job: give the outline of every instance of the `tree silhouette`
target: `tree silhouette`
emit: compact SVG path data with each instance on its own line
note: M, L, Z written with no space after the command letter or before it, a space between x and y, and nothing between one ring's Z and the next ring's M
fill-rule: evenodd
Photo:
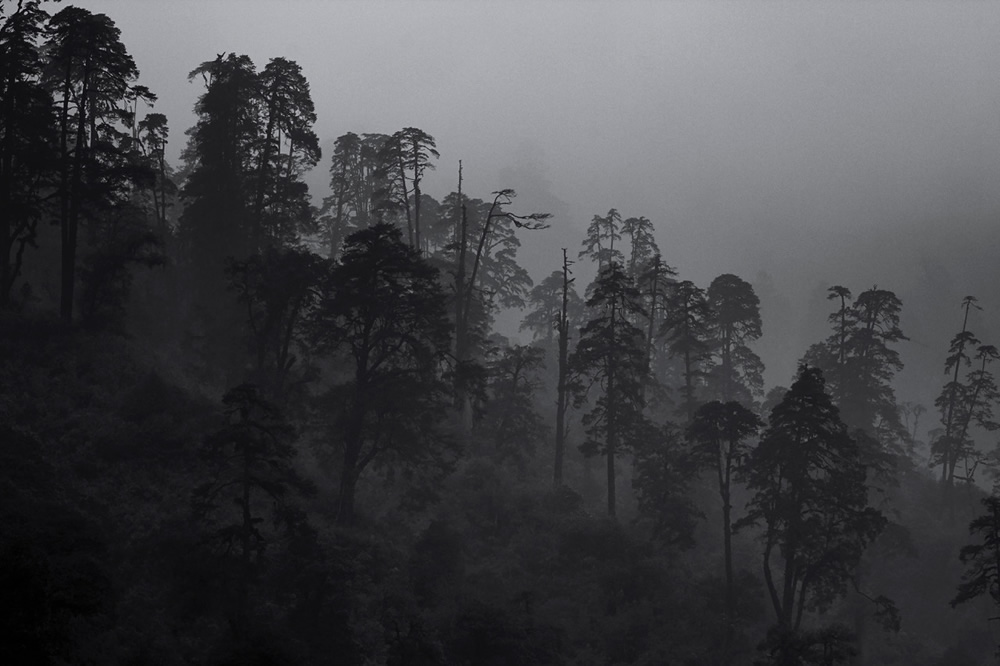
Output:
M272 247L243 261L231 261L226 270L230 280L230 287L243 307L247 344L252 366L249 378L260 387L268 399L278 405L284 405L290 376L299 359L297 346L304 340L304 321L316 302L324 270L321 258L307 251Z
M255 385L243 384L231 390L223 397L226 423L205 439L203 454L211 469L212 479L196 488L193 494L193 506L197 517L211 527L214 540L225 555L232 558L236 566L234 606L232 620L237 637L245 637L250 606L250 589L254 582L256 570L266 548L280 537L268 531L265 516L270 515L272 526L295 530L302 522L302 515L289 500L295 495L309 495L314 490L294 469L292 462L296 452L291 443L295 433L275 407L262 398Z
M400 200L397 205L405 211L409 244L423 251L424 247L421 235L421 194L420 185L425 171L435 169L431 159L439 157L434 138L419 128L408 127L396 132L387 139L382 148L381 159L390 179L395 182L395 190Z
M944 371L952 373L952 378L945 385L935 402L941 413L941 422L944 427L943 432L931 442L931 465L942 464L942 481L953 484L959 462L965 461L965 480L971 482L975 468L979 461L969 429L974 426L988 430L995 430L998 426L993 417L993 406L1000 398L994 377L988 367L999 356L996 348L991 345L983 345L968 328L969 313L973 309L980 309L974 297L968 296L961 302L964 310L962 330L952 338ZM960 375L963 366L966 370L964 382ZM968 351L972 347L977 348L974 355ZM976 361L976 369L972 371L973 361Z
M709 330L712 313L704 291L689 281L682 281L672 290L668 302L668 313L661 325L659 335L666 338L670 355L679 358L683 361L683 375L684 385L681 390L683 397L681 408L688 422L692 421L698 403L697 390L705 374L703 366L710 353Z
M901 303L893 292L874 287L863 292L850 304L851 291L841 286L830 287L828 299L839 301L839 308L828 317L835 329L826 341L812 346L805 355L805 362L820 368L829 376L830 389L835 403L841 411L845 423L852 429L861 429L879 442L883 449L905 437L891 381L902 366L899 354L891 345L907 339L899 327Z
M555 349L562 315L564 295L564 270L557 270L533 287L528 296L528 303L535 308L528 311L522 320L519 330L529 330L535 340L542 342L547 350ZM578 326L582 321L584 310L584 302L571 286L565 290L566 310L566 317L570 324L571 329ZM568 282L572 283L574 279L570 278ZM568 262L567 267L574 262Z
M346 239L341 262L333 268L312 320L314 338L321 348L343 356L350 366L349 378L335 385L330 394L334 438L341 460L337 523L350 525L355 515L355 490L359 477L372 465L404 464L409 472L422 468L436 471L446 466L450 442L439 429L448 400L441 372L450 347L450 326L446 313L446 298L440 286L438 271L422 260L417 250L403 243L399 229L384 222L355 232Z
M120 40L120 31L108 16L69 6L53 16L48 23L49 41L46 50L46 81L53 92L58 110L59 172L58 182L61 249L60 315L67 324L73 318L80 226L84 218L94 218L99 210L108 206L122 180L119 168L121 123L130 120L126 100L138 90L132 85L138 76L138 68ZM156 99L145 90L144 95L149 100Z
M516 345L498 350L487 363L487 400L484 413L478 428L491 439L493 457L500 462L513 461L521 470L533 454L537 445L546 438L547 428L533 401L536 391L542 386L537 375L544 366L544 350L535 347Z
M751 449L748 440L756 435L763 424L756 415L738 402L731 401L724 404L718 401L712 401L699 407L687 431L687 439L692 442L692 454L695 464L700 468L715 472L723 510L723 528L726 587L726 623L724 652L728 655L733 637L735 617L735 590L732 554L732 506L731 502L733 477L742 471L742 466Z
M725 274L714 279L707 291L707 300L712 312L710 326L713 366L708 370L706 379L710 395L723 402L736 401L749 405L754 398L763 396L763 364L758 355L749 348L749 344L761 336L761 320L758 299L751 285L735 275Z
M206 88L194 107L199 120L190 131L185 156L190 171L181 190L186 204L180 222L185 249L197 282L205 289L212 285L221 285L223 259L230 256L241 260L252 254L252 202L249 198L252 188L249 178L255 169L255 151L260 140L258 78L253 62L246 55L222 54L212 61L204 62L189 74L189 80L201 76Z
M52 185L57 172L55 119L52 96L43 83L43 60L40 42L45 30L44 23L48 16L37 2L18 3L17 8L4 18L0 27L0 151L0 210L4 211L0 218L0 307L10 306L13 287L21 273L26 248L35 246L38 224L45 212L45 190Z
M318 140L312 129L316 116L308 84L298 64L284 58L272 58L258 76L259 101L253 108L259 109L258 134L252 178L254 192L251 207L250 245L254 251L273 246L287 246L294 242L301 231L310 228L312 213L306 184L301 180L302 174L315 166L321 157Z
M795 382L772 412L761 442L747 460L747 484L752 493L746 517L737 522L737 526L758 525L762 528L764 578L779 631L784 635L799 632L805 611L823 611L844 594L865 549L885 527L886 518L868 504L867 472L857 442L849 435L827 391L821 370L802 366Z
M977 538L981 541L963 546L958 556L966 568L956 595L950 602L952 608L986 594L996 607L1000 608L1000 498L992 494L980 501L986 509L986 513L974 519L969 526L970 535Z
M575 402L582 404L591 388L599 386L599 392L591 410L582 418L588 437L582 448L587 455L604 454L607 460L608 515L614 517L616 513L615 461L617 455L631 449L645 432L643 388L647 375L643 333L631 323L634 316L644 316L639 294L619 263L612 260L594 282L587 305L594 314L581 330L578 344L568 363L582 382Z
M659 256L660 252L653 234L653 225L647 217L631 217L621 222L622 235L628 237L630 242L630 251L627 272L638 283L641 271L654 257Z

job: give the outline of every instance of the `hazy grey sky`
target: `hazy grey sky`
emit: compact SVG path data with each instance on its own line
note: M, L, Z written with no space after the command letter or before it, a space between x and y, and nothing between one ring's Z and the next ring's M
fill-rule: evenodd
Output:
M655 222L667 260L703 287L720 272L735 272L753 281L758 271L769 271L795 310L818 287L841 282L858 291L877 283L913 300L932 266L943 267L958 298L973 291L992 312L1000 308L1000 271L996 270L1000 218L1000 2L440 2L220 1L84 0L76 4L111 15L171 125L175 151L181 147L200 84L185 81L190 69L224 51L249 54L259 68L276 55L297 60L309 80L318 114L317 132L325 143L346 132L391 131L417 125L436 137L442 158L426 189L437 197L454 188L458 159L464 159L467 191L478 197L509 184L530 195L524 204L564 202L555 229L537 235L525 252L536 279L556 268L558 247L577 248L590 217L616 206L625 216L645 215ZM941 345L936 336L919 344Z

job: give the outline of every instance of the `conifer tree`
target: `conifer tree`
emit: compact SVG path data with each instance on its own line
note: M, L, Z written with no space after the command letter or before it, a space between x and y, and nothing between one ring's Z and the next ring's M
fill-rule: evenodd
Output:
M223 261L230 256L242 261L254 251L251 193L253 189L250 177L255 171L255 152L260 140L258 79L255 65L246 55L221 54L215 60L204 62L189 74L189 81L201 76L206 88L196 103L197 124L189 131L189 142L184 155L190 171L181 190L185 200L185 209L180 221L183 242L197 282L206 290L211 285L221 286Z
M630 252L628 262L628 274L638 283L641 270L660 253L653 234L653 225L647 217L632 217L624 220L621 224L623 236L627 236L630 242Z
M566 302L566 317L571 322L570 327L581 322L585 304L573 288L564 290L564 270L557 270L533 287L528 296L528 303L535 308L528 311L522 320L520 330L531 330L533 339L543 342L547 350L555 349L556 345L560 319L562 315L564 295Z
M647 423L643 413L644 406L643 391L647 375L643 332L632 323L635 316L645 316L639 293L619 262L610 261L595 282L586 305L594 315L582 328L577 346L570 360L570 365L582 382L576 401L578 405L582 404L588 392L596 388L597 394L591 409L583 418L588 438L582 448L588 456L603 454L607 460L608 515L616 516L616 456L633 448L647 432Z
M418 128L408 127L396 132L388 138L382 149L381 158L391 181L395 183L395 192L399 198L398 207L403 209L406 215L408 239L411 246L424 250L423 241L421 237L421 193L420 184L426 171L435 169L431 159L440 157L434 137Z
M538 374L544 367L544 350L530 346L515 345L499 349L487 362L487 400L479 429L489 437L492 457L499 462L513 462L519 469L523 470L529 458L533 455L538 444L544 440L547 428L534 403L534 398L541 385Z
M718 401L712 401L699 407L687 431L688 440L692 443L692 455L697 466L716 474L723 512L722 518L726 585L726 623L724 652L728 655L734 633L735 611L735 589L732 550L732 486L736 476L741 474L744 462L751 452L749 440L756 436L763 424L756 415L738 402L731 401L724 404Z
M295 433L277 408L261 397L258 388L251 384L243 384L227 392L223 399L225 410L225 424L205 438L203 456L210 467L212 478L194 490L192 501L196 516L211 528L213 540L224 555L232 559L235 568L232 619L237 636L245 639L252 604L250 594L266 549L278 539L277 530L298 530L304 520L293 501L296 495L303 497L314 493L314 488L297 473L292 463L296 453L292 445Z
M259 101L256 107L260 113L253 177L253 195L251 215L251 249L258 251L267 247L292 245L303 230L311 230L312 214L307 187L301 176L318 163L321 155L317 137L312 129L316 117L308 83L297 63L280 57L271 59L258 76Z
M140 94L150 101L156 98L133 84L139 73L133 60L120 40L120 31L106 15L93 13L70 5L50 18L48 25L49 40L46 47L45 79L56 101L59 162L58 190L61 240L60 285L60 314L65 323L73 319L81 221L92 220L118 196L123 183L121 176L121 140L123 136L123 120L130 124L128 100Z
M697 391L703 380L705 373L704 365L710 354L710 325L712 312L704 291L689 281L682 281L675 286L670 295L668 302L668 312L660 327L659 335L666 339L670 355L681 359L683 363L683 373L682 402L680 408L688 423L692 420L698 404Z
M351 372L330 391L332 437L340 459L340 483L336 519L341 525L354 522L356 486L362 475L373 466L405 465L410 474L422 469L435 474L447 467L451 443L440 428L448 398L442 374L450 348L450 326L438 271L421 258L417 250L402 242L400 229L384 222L353 233L346 241L341 262L333 267L311 321L314 339L319 348L347 359Z
M931 442L931 465L942 465L942 480L951 485L956 475L956 469L960 461L966 461L965 476L970 482L976 463L969 463L978 459L970 433L970 427L977 427L992 431L998 427L993 418L992 408L999 398L995 380L988 366L999 356L996 348L991 345L982 345L968 327L970 312L974 309L979 310L976 297L968 296L961 302L964 311L962 330L952 338L945 364L945 373L951 373L951 379L944 386L935 403L941 413L942 433ZM974 357L970 351L974 346L976 350ZM977 369L971 371L975 360ZM964 379L961 372L964 367L965 371Z
M764 580L775 615L778 636L773 639L783 645L802 629L806 611L823 611L845 594L866 547L875 539L886 525L886 517L868 504L867 472L858 443L849 433L827 390L820 369L802 366L795 382L772 412L760 443L749 457L746 468L748 486L752 493L746 517L737 522L737 528L756 524L762 528Z
M1000 498L992 495L980 500L987 512L972 521L969 526L970 536L979 537L980 542L963 546L959 555L960 560L967 567L956 595L950 602L952 608L987 594L994 606L1000 608Z
M624 256L620 248L620 242L622 238L622 219L617 209L610 209L605 217L595 215L587 229L583 248L579 254L579 258L587 257L597 263L599 275L612 261L624 266ZM615 243L619 241L619 248Z
M45 190L52 185L56 175L56 134L52 95L43 82L43 56L41 48L47 15L38 2L21 3L4 17L6 7L0 5L0 139L0 225L0 309L11 304L13 288L21 273L26 249L35 246L38 224L45 213Z
M563 248L561 303L557 321L558 341L557 399L555 443L554 482L556 486L562 484L566 436L566 416L569 403L569 378L570 374L569 351L571 324L571 303L579 298L572 286L576 278L570 278L571 273L570 266L573 262L568 260L566 248Z
M712 313L709 326L711 341L712 366L707 372L706 382L711 396L723 402L736 401L748 406L755 397L763 397L763 364L757 354L750 349L749 344L760 338L762 325L759 308L759 301L751 285L735 275L725 274L714 279L707 292L707 300Z
M517 193L512 188L494 191L492 204L476 207L484 213L470 220L469 210L471 202L459 191L454 201L458 208L456 236L454 283L455 313L455 357L458 368L455 376L456 402L463 414L463 422L466 429L471 425L468 401L471 376L477 373L477 343L484 339L483 331L497 304L509 307L523 307L532 280L516 260L516 252L520 244L516 230L539 230L547 228L548 213L517 214L508 209Z
M874 287L861 293L851 304L851 291L841 286L830 287L828 298L839 302L839 308L828 317L834 329L827 341L811 346L805 356L805 361L822 369L829 379L831 393L849 428L863 430L886 450L905 437L891 381L902 366L899 354L893 345L907 339L899 327L899 318L902 304L893 292Z

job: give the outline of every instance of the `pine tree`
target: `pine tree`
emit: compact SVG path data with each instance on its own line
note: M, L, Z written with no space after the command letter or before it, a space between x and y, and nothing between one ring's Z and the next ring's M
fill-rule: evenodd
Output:
M259 103L255 106L261 116L256 125L259 132L255 149L251 211L251 249L293 245L301 232L312 228L312 212L306 184L302 180L302 175L317 164L321 156L317 137L312 129L316 116L308 84L298 64L284 58L272 58L258 76Z
M222 268L226 256L243 260L255 250L253 239L253 210L251 174L255 173L255 152L261 136L257 71L253 63L246 55L222 54L214 60L203 63L189 74L189 80L202 77L206 89L196 103L197 124L189 131L189 142L184 154L189 172L182 189L186 207L180 221L182 238L195 280L204 289L222 286Z
M293 502L296 495L304 498L315 491L296 471L292 463L296 453L293 444L295 433L278 409L261 397L256 385L242 384L226 393L223 399L226 423L204 439L203 455L211 470L211 479L195 489L192 500L196 516L211 528L213 540L224 554L232 559L236 569L232 619L237 636L245 639L252 605L249 595L266 549L279 539L275 529L295 531L301 527L304 518Z
M455 312L455 357L458 368L455 377L456 402L463 414L463 427L468 429L471 425L468 397L471 386L471 377L477 373L477 346L485 337L483 333L497 303L507 307L522 307L532 283L526 271L516 262L516 252L520 244L515 230L539 230L547 228L548 213L517 214L507 209L517 195L513 189L496 190L490 207L480 206L483 214L471 220L469 214L470 201L459 191L454 200L459 210L456 233L454 284ZM461 189L461 163L459 184Z
M712 312L710 323L711 352L713 363L706 376L709 395L723 402L738 401L745 405L751 404L753 399L763 396L763 364L758 356L748 345L762 336L759 301L751 285L735 275L725 274L714 279L707 292L707 300Z
M969 526L970 535L981 539L980 543L969 544L962 547L959 556L962 563L967 566L957 593L950 603L953 608L985 594L989 596L994 606L1000 607L1000 498L992 494L980 501L987 509L986 513L974 519Z
M762 527L764 579L780 636L790 636L800 631L805 611L823 611L844 594L867 545L875 539L886 525L885 516L868 505L867 471L857 441L850 436L827 390L821 370L803 365L795 382L772 412L760 443L749 457L746 468L748 487L752 493L746 517L737 522L737 528L753 524Z
M547 428L534 403L535 396L541 385L538 374L544 367L544 350L535 347L516 345L498 349L487 362L487 400L483 416L477 428L489 438L492 457L500 463L512 462L522 471L528 460L534 455L537 445L545 439Z
M297 366L301 367L301 349L304 343L304 322L316 303L324 269L324 263L321 258L305 250L269 248L262 253L255 254L243 261L232 260L225 269L230 282L230 290L234 292L243 310L243 325L250 362L249 379L258 386L268 400L280 406L285 405L290 381Z
M570 365L582 382L576 402L582 404L588 392L598 386L598 394L591 409L583 418L588 438L582 448L586 455L605 454L607 461L608 515L616 516L616 456L633 448L647 432L647 423L643 413L644 405L643 390L647 376L643 332L632 323L635 316L645 316L639 293L619 263L612 260L594 282L587 305L594 314L581 330L578 344L570 360Z
M734 633L735 611L735 589L732 554L732 486L735 476L741 473L744 461L749 455L751 450L748 440L756 436L763 424L756 415L738 402L731 401L724 404L718 401L712 401L699 407L687 431L687 438L692 444L692 453L696 466L716 474L723 511L723 533L726 586L726 623L724 652L728 655Z
M520 330L531 331L533 339L542 342L547 350L555 349L560 319L562 315L564 295L564 270L558 270L553 272L530 291L528 297L528 304L535 308L528 311L522 320ZM578 327L583 315L584 303L574 289L565 290L566 316L571 323L570 328Z
M905 437L891 381L902 366L899 354L892 345L907 339L899 327L901 303L893 292L874 287L862 293L850 304L851 291L841 286L830 287L829 299L839 301L839 308L829 317L834 329L827 341L811 346L805 356L805 362L821 368L828 377L835 404L840 408L844 420L851 429L861 429L876 440L885 451Z
M627 236L630 242L630 251L627 272L637 283L641 272L654 257L659 256L660 252L653 234L653 224L645 217L632 217L624 220L621 224L623 236Z
M970 427L975 426L992 431L998 427L993 419L992 408L999 398L995 381L987 366L998 357L997 349L990 345L983 345L968 328L970 312L974 309L979 310L976 297L968 296L961 302L964 311L962 330L952 338L945 364L945 373L951 373L951 380L945 384L935 403L941 413L942 433L931 442L931 465L942 465L942 480L951 485L956 475L956 469L960 461L966 461L966 479L971 481L971 473L977 463L973 462L970 469L970 460L978 460L970 433ZM974 358L978 363L978 369L971 370ZM977 350L974 357L969 351L973 346ZM963 368L967 369L964 378L960 375Z
M602 273L607 266L614 262L624 265L624 256L619 248L614 245L622 240L622 218L616 209L610 209L605 217L595 215L587 229L582 251L578 254L579 258L587 257L597 263L598 274Z
M52 96L43 83L43 60L41 46L47 15L38 2L21 3L8 15L4 16L6 7L0 6L0 93L0 207L3 213L0 217L0 309L11 304L13 288L21 273L26 249L35 246L38 223L46 212L45 192L53 183L57 174L57 157L53 150L56 143L56 118L53 112Z
M355 517L355 492L359 478L372 466L405 465L410 473L423 469L435 474L447 466L451 443L440 429L448 400L442 373L450 348L450 326L438 271L423 260L417 250L403 243L399 229L385 222L357 231L347 238L341 262L332 268L327 285L310 322L318 349L343 356L349 363L349 377L334 387L328 398L331 405L331 430L340 458L340 485L336 517L339 524L351 524Z
M69 6L50 18L47 29L49 38L46 48L45 79L55 99L58 117L59 167L58 185L61 250L60 315L67 324L73 317L81 222L87 219L93 220L100 210L108 207L122 185L120 140L123 136L122 121L129 120L127 101L140 90L133 85L139 73L133 60L120 40L120 31L108 16ZM146 99L153 100L153 96L145 92Z
M710 354L710 325L712 313L704 291L689 281L681 281L672 291L668 300L668 312L660 327L659 336L666 338L669 354L682 360L684 385L681 389L683 400L680 409L685 415L688 423L692 420L698 404L697 389L701 384L705 375L704 365Z
M417 128L407 127L391 135L383 146L381 158L390 177L395 184L394 188L400 200L397 205L404 210L406 215L408 239L411 246L425 250L421 234L421 193L420 184L426 171L434 169L431 159L440 157L434 137Z

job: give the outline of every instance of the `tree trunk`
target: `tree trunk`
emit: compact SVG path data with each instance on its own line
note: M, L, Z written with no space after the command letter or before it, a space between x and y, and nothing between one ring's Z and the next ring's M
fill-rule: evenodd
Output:
M726 585L726 597L725 628L723 650L724 662L729 663L731 656L735 619L735 597L732 552L731 506L728 482L722 491L724 536L724 550Z
M241 638L245 637L247 625L247 616L249 604L249 588L251 573L251 544L253 533L253 520L250 508L251 482L251 458L249 442L244 442L243 458L241 507L242 511L241 540L241 570L238 585L238 597L236 613L236 635Z
M336 517L336 523L341 526L349 526L354 522L356 484L358 475L357 466L359 458L360 446L354 442L345 442L345 449L340 479L340 485L338 495L338 505Z
M455 303L455 354L458 370L455 389L456 405L460 413L460 425L467 440L471 429L471 410L465 385L464 367L469 355L468 307L467 290L471 293L472 287L471 280L466 285L466 269L468 233L467 208L462 195L462 162L459 161L459 185L458 190L461 209L459 236L458 264L456 268Z
M414 203L414 227L415 247L419 250L423 250L421 243L420 216L420 200L421 194L419 185L420 181L419 156L419 144L414 139L413 148L413 181Z
M85 70L84 80L78 103L78 113L68 211L63 231L63 241L61 261L61 272L62 284L60 306L61 319L69 325L72 321L75 285L76 254L78 242L78 231L83 185L84 160L86 155L87 115L86 111L89 101L89 70Z
M71 84L71 63L68 62L63 83L63 98L60 111L60 177L59 184L60 214L59 218L60 226L61 255L60 260L60 314L64 322L70 323L72 312L72 298L67 295L67 280L66 276L69 239L70 211L70 190L69 121L69 102L72 91ZM72 282L72 274L69 281Z
M607 471L608 515L612 518L616 518L616 500L615 457L617 441L617 423L615 418L616 404L615 365L614 350L609 350L607 373L606 403L607 435L606 445L607 451ZM611 326L611 340L615 340L616 307L614 300L612 303L610 324Z
M557 408L554 474L554 485L561 485L563 481L563 473L565 438L565 424L567 405L568 345L569 332L567 308L568 302L569 275L567 254L564 247L563 252L563 284L562 307L559 320Z
M407 222L408 242L411 247L415 247L414 228L406 185L405 170L404 162L402 152L402 145L400 144L397 156L402 202L405 209Z
M15 84L14 68L10 67L6 84L7 93L3 102L3 117L7 120L0 152L0 211L12 211L14 136L17 128L8 126L15 110L15 96L13 92ZM0 307L6 307L10 301L10 294L15 276L11 264L11 254L13 247L15 225L9 212L0 216Z

